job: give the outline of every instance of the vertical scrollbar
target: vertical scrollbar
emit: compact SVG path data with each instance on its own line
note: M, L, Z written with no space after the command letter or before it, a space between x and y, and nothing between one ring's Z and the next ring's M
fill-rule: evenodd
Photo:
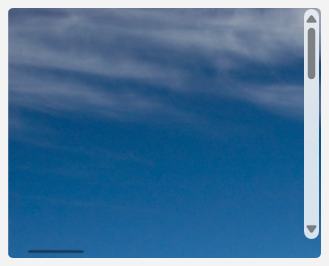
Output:
M319 233L319 16L316 10L307 10L304 16L304 233L307 238L312 239L316 238Z

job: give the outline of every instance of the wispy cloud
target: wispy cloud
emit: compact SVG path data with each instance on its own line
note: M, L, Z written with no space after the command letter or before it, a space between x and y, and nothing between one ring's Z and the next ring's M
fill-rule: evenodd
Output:
M242 101L247 101L278 113L294 117L300 117L303 109L303 92L299 80L287 80L282 70L293 68L303 58L303 10L299 9L268 10L212 9L193 10L141 9L56 9L52 10L12 9L9 16L9 76L10 104L46 112L60 112L86 110L105 115L114 119L125 119L131 116L154 114L163 114L186 120L195 113L188 112L177 103L168 100L168 96L175 98L175 94L204 95L209 94L215 97L234 97ZM252 67L265 69L269 78L264 80L254 73L241 80Z

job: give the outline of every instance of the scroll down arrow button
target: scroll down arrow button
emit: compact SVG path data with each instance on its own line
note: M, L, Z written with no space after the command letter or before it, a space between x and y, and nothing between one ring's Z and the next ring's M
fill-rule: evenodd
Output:
M308 230L312 233L313 233L317 226L315 225L307 225Z

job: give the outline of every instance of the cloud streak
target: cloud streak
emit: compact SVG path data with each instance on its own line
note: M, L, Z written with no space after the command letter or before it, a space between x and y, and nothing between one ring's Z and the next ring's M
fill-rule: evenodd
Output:
M187 95L235 98L239 100L249 102L271 111L292 117L301 118L303 107L303 93L301 79L290 80L286 70L291 71L300 63L303 57L303 9L268 10L256 9L245 10L235 9L186 9L182 10L156 9L62 9L57 10L11 9L9 16L9 98L11 107L22 107L45 112L74 112L83 110L108 116L113 119L125 119L130 116L164 114L175 118L188 120L194 113L183 109L178 102L172 101L176 96ZM263 73L257 74L257 69L262 69ZM262 80L264 75L269 78ZM240 76L246 76L243 81ZM290 76L297 76L295 72Z

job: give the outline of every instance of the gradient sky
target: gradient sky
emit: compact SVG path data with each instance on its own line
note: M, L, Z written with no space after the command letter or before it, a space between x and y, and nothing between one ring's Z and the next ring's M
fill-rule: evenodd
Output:
M303 200L303 18L305 10L299 9L179 9L174 10L162 9L10 9L9 14L9 255L13 257L314 257L320 256L320 237L311 241L304 236ZM74 249L85 250L83 254L31 254L27 251L38 249Z

